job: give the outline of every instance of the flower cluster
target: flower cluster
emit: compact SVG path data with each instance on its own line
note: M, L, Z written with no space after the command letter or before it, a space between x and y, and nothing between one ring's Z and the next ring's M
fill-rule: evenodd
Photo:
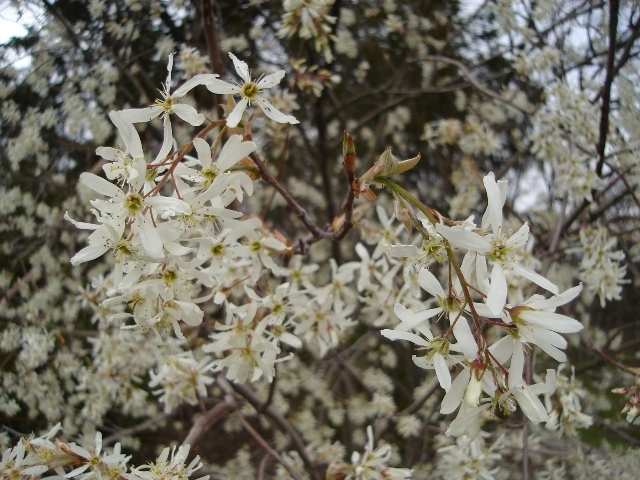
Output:
M556 387L554 371L548 371L546 381L531 386L524 378L525 352L535 345L559 362L567 360L562 350L568 343L559 333L575 333L583 328L578 321L557 313L555 309L575 299L582 290L581 284L560 294L557 286L539 274L522 265L523 251L528 241L528 225L524 224L515 233L504 231L502 210L505 202L506 182L496 182L493 173L483 178L489 202L479 227L470 219L452 226L436 223L435 228L425 219L424 235L427 239L439 234L448 243L449 261L457 265L453 250L463 250L465 254L460 265L455 267L455 277L449 278L446 291L426 265L418 271L418 281L421 288L437 301L437 306L416 312L398 302L394 309L401 322L395 329L381 331L389 339L410 341L422 351L413 357L414 363L422 368L435 370L439 383L447 392L441 404L440 413L452 413L460 406L459 414L446 432L455 436L464 435L475 437L478 433L482 413L499 411L509 415L518 404L525 415L535 423L546 421L549 413L537 396L552 393ZM522 277L555 294L547 299L537 294L519 302L520 295L514 296L514 303L509 303L509 285L513 276ZM479 325L483 322L500 328L502 333L491 346ZM448 319L446 331L435 335L430 320L441 316ZM452 382L450 368L458 366L459 373ZM482 302L473 301L479 296Z
M67 443L56 437L60 432L61 427L58 423L46 434L37 438L23 438L15 447L5 450L0 461L0 476L7 479L22 478L38 478L50 471L58 474L47 478L66 478L82 480L97 479L160 480L168 478L188 478L203 466L198 455L190 463L186 464L190 449L189 445L181 446L178 450L165 448L154 464L131 468L129 464L131 457L121 453L121 447L118 442L110 453L102 450L102 435L98 432L95 437L95 449L90 451L74 443ZM196 480L208 480L209 475L205 475Z

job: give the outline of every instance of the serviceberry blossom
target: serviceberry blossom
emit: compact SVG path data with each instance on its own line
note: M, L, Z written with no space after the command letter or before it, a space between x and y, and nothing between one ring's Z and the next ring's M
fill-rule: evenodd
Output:
M374 438L372 426L367 426L367 442L364 453L357 452L353 452L350 464L341 462L337 462L331 465L328 470L326 476L327 480L402 480L412 478L413 473L412 469L391 467L387 466L391 459L391 446L387 444L374 449Z
M173 61L174 53L170 54L167 68L168 74L163 88L160 92L162 98L156 100L152 106L138 109L129 109L118 111L124 121L132 123L148 122L158 117L163 116L164 140L157 158L164 158L170 151L173 145L173 135L169 116L174 113L180 118L193 126L199 126L204 122L205 116L197 111L193 106L185 103L180 103L180 99L197 86L216 80L218 74L205 74L197 75L187 81L171 94L171 88Z
M227 122L227 127L236 127L241 120L243 112L251 102L256 102L267 117L277 122L295 124L300 122L294 117L283 113L278 110L265 98L261 94L264 90L269 89L279 84L285 75L285 71L281 70L275 73L260 78L256 81L252 81L250 71L246 63L240 60L232 54L228 53L233 62L237 73L241 78L244 83L233 85L218 79L213 79L207 83L207 87L212 93L219 94L237 94L241 96L241 100L235 107L232 112L228 115Z
M488 198L488 205L482 220L482 225L480 233L464 228L448 227L439 223L436 227L437 232L447 239L455 247L466 249L475 261L479 289L486 293L486 304L490 311L495 314L499 313L505 305L508 291L505 270L508 269L519 275L524 277L553 293L558 293L557 286L542 276L523 266L518 261L517 252L527 244L529 228L526 223L515 233L503 232L503 215L502 211L506 198L506 182L497 183L492 172L483 178ZM489 280L487 272L487 260L493 261L493 265Z

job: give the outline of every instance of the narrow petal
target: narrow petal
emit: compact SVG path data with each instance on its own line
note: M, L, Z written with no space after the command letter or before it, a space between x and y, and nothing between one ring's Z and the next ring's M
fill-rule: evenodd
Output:
M476 269L476 276L478 287L482 292L486 294L489 290L490 284L487 266L487 261L485 257L480 255L476 255L476 259L475 263Z
M486 239L475 232L462 229L456 229L439 224L436 227L437 232L447 239L453 246L466 249L480 253L489 253L492 249L491 244Z
M122 110L118 111L122 119L128 122L133 123L138 123L151 121L151 120L156 118L162 114L164 110L162 107L145 107L147 108L135 109L130 109Z
M548 414L542 402L526 387L524 388L518 389L513 393L524 414L535 424L546 421L548 417Z
M174 140L172 134L172 129L170 120L169 115L165 115L163 121L163 143L160 150L155 158L154 163L156 163L165 159L172 149Z
M91 173L85 172L80 175L80 182L96 192L109 197L120 197L125 196L119 187L100 177Z
M486 212L488 216L488 220L492 227L493 238L497 238L501 232L503 220L503 216L502 212L503 204L501 192L498 186L493 172L491 172L484 177L483 181L487 193L488 201L487 211ZM483 229L485 227L483 221Z
M248 99L243 98L236 106L228 117L227 120L227 126L231 128L236 127L240 121L242 117L242 115L246 108L248 104Z
M517 232L512 235L506 242L507 246L514 248L520 248L525 246L528 240L529 228L528 223L524 223Z
M460 372L452 383L450 388L445 395L441 404L440 413L445 414L450 414L461 404L465 391L469 383L471 374L469 369L466 368Z
M196 151L199 160L203 168L204 169L208 169L212 162L212 155L211 148L205 140L201 138L194 138L193 145Z
M138 212L136 215L137 225L141 236L142 244L145 250L153 259L164 258L164 251L162 241L156 229L153 225L150 219Z
M186 104L177 104L172 107L175 114L183 120L189 123L193 126L198 126L202 124L205 120L205 116L197 112L195 108L190 105Z
M181 98L192 89L197 86L207 84L211 82L216 81L218 76L217 74L201 74L193 77L173 92L172 96L175 98Z
M89 245L78 252L71 258L70 262L74 267L82 263L93 260L101 256L109 250L109 247L105 245Z
M250 73L247 64L243 61L239 60L236 56L229 52L229 56L232 60L234 64L237 74L243 79L245 83L251 82Z
M417 326L425 321L442 312L442 308L429 309L416 313L408 309L400 304L396 304L394 308L394 312L398 317L402 323L396 327L396 330L407 331Z
M418 279L418 283L424 290L430 294L435 297L446 298L446 295L440 283L434 275L426 268L422 268L419 272Z
M569 303L577 297L581 292L583 288L582 284L581 284L567 290L560 294L547 299L538 300L531 302L526 302L526 305L537 310L550 309Z
M120 150L110 147L98 147L96 150L96 154L100 156L104 159L110 161L117 161L119 160L124 156Z
M260 97L256 97L254 100L261 108L267 117L277 122L281 123L298 124L299 122L294 116L285 114L276 109L270 102Z
M525 360L524 353L523 345L519 340L514 341L513 350L509 372L509 388L514 388L518 386L523 384L524 360Z
M449 391L452 384L450 371L445 359L440 353L436 353L433 358L434 367L440 384L445 391Z
M117 128L124 142L127 151L133 158L143 156L143 152L141 142L137 131L131 122L124 119L122 115L122 111L109 111L109 117Z
M208 82L206 86L208 90L215 94L240 94L242 89L238 86L221 80L215 79Z
M491 312L496 315L501 312L506 302L508 290L505 276L503 268L499 263L495 263L491 275L491 282L485 303Z
M80 222L75 220L68 215L68 211L66 211L64 215L64 219L72 223L77 228L81 229L94 230L98 229L101 226L97 224L93 224L85 222Z
M216 164L220 172L224 172L241 160L242 158L246 157L257 149L257 147L255 143L249 141L245 142L242 141L242 136L238 135L232 135L224 145L216 161Z
M555 294L559 294L559 290L557 286L541 275L517 263L513 262L509 262L508 265L514 272L526 278L541 287Z
M191 214L191 209L190 205L186 202L182 200L175 198L160 196L159 195L151 197L145 199L145 205L148 205L160 211L166 211L168 210L184 214Z
M384 329L380 333L387 338L391 340L396 340L400 339L409 341L419 346L428 347L429 343L421 337L413 333L394 330Z
M266 76L261 79L257 84L260 90L264 89L268 89L273 87L281 82L285 75L285 70L281 70L277 72Z
M520 318L531 324L534 324L546 329L560 333L575 333L580 331L583 329L583 325L578 321L569 317L560 314L548 312L541 312L529 310L530 311L524 311L519 314Z
M453 327L453 334L457 341L458 348L468 360L472 360L476 358L478 350L478 347L472 333L468 322L465 317L460 317L458 319ZM450 320L454 320L451 316Z

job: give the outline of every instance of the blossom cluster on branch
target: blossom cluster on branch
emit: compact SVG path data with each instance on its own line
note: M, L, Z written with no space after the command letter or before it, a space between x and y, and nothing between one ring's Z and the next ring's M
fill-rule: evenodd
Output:
M638 284L639 142L637 38L640 27L635 6L553 1L517 3L507 0L466 7L450 4L417 5L388 1L338 2L327 0L248 1L232 8L223 2L91 1L76 11L64 2L45 2L42 11L15 3L17 11L37 13L33 32L4 46L3 58L27 52L31 65L0 73L2 156L0 264L0 417L1 477L78 479L251 478L361 480L444 478L595 478L606 473L632 479L638 452L623 447L640 442L632 428L640 414L632 288ZM579 24L589 45L569 34ZM52 427L38 439L22 432Z

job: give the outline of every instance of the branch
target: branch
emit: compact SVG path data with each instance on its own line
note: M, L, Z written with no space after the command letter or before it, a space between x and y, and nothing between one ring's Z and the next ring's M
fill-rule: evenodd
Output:
M437 55L426 55L419 58L419 60L428 60L445 63L453 65L459 69L461 74L477 89L486 95L508 105L513 108L525 114L529 114L529 111L512 103L512 100L501 95L490 89L480 82L462 62L448 57Z
M191 428L188 434L183 441L181 445L189 445L193 447L197 444L201 437L217 422L228 413L236 409L237 405L230 398L225 398L225 400L215 406L205 414L198 419Z
M256 410L269 418L282 430L290 436L294 447L314 480L320 480L321 478L316 469L314 464L309 457L306 451L304 443L300 435L294 427L288 422L284 416L277 411L271 406L265 408L264 404L256 394L244 384L231 384L224 378L219 377L218 381L222 385L226 384L227 388L231 388L248 401Z
M284 186L270 173L261 157L255 152L249 155L260 172L263 179L273 187L284 199L287 203L294 211L298 217L311 234L314 240L327 239L335 242L343 239L353 226L352 218L353 210L353 204L355 197L352 185L354 178L355 180L354 172L347 171L347 175L348 185L345 203L341 208L345 213L344 221L336 231L329 229L323 229L316 224L305 209L295 200Z
M610 0L609 30L609 50L606 67L606 77L602 92L602 102L600 123L599 136L597 147L597 151L600 158L596 168L597 175L601 178L605 159L605 150L609 125L609 121L611 94L611 89L615 75L614 66L615 61L617 29L619 6L619 0Z

